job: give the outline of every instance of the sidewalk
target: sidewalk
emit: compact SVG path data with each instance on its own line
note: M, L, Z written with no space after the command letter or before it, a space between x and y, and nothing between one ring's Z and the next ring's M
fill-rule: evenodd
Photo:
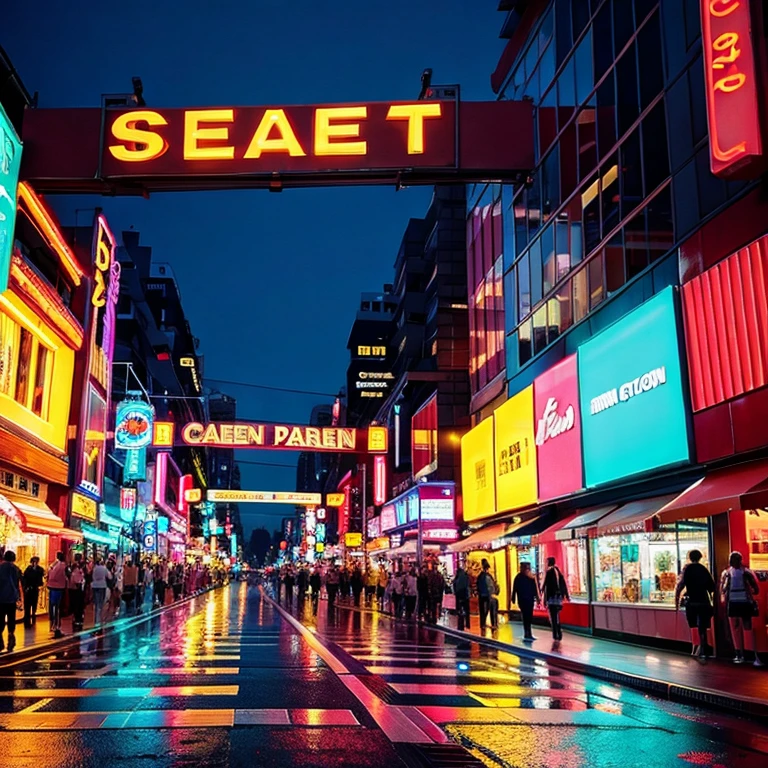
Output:
M750 665L737 666L727 660L711 660L704 662L680 653L642 647L564 631L564 637L559 646L554 646L548 626L534 626L534 633L537 638L533 643L522 643L522 624L514 621L501 623L497 631L486 630L484 635L480 635L478 617L473 615L471 631L458 631L458 618L454 615L443 615L437 626L446 633L461 639L479 641L485 645L521 656L541 658L562 669L639 689L660 697L695 705L703 705L768 719L768 668L755 668ZM367 608L355 608L348 604L340 603L339 608L377 612Z
M123 613L117 618L96 626L93 621L93 604L86 605L84 627L80 631L72 632L72 615L64 617L61 623L64 636L56 640L51 632L47 615L39 615L31 628L26 628L22 621L17 621L15 632L16 646L12 653L7 652L7 632L3 633L6 649L0 655L0 668L14 664L21 660L57 650L89 638L101 632L121 631L150 617L154 617L181 605L217 587L212 586L172 602L168 602L163 606L139 613L126 616L122 607Z

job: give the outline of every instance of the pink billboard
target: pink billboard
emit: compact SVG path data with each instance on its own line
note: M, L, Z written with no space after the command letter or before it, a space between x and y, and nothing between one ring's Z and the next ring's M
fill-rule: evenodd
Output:
M582 488L581 422L579 406L577 367L577 357L574 353L537 378L534 383L534 403L535 437L537 448L539 499L546 500L561 497Z

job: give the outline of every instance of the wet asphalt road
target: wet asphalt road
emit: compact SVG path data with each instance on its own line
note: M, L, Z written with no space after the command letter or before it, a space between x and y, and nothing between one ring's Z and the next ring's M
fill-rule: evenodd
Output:
M403 764L366 710L294 629L284 621L254 588L236 584L207 594L136 627L41 659L0 668L0 764L7 768L130 765L134 768L154 766L322 766L353 765L390 768ZM14 657L2 655L0 664L7 664Z
M293 608L310 631L299 632L253 587L236 584L207 594L133 628L32 661L13 663L13 656L0 656L0 766L37 768L79 766L287 766L429 766L468 765L473 754L476 765L555 768L657 767L753 768L768 765L768 729L761 725L667 702L469 642L461 642L432 629L399 623L378 615L340 609L329 619L324 601L317 618ZM462 763L448 763L463 753Z
M706 768L755 768L768 765L768 727L747 720L656 699L636 691L560 670L540 660L533 660L458 640L428 627L392 621L388 616L339 608L331 618L322 602L316 619L308 609L301 612L303 622L329 641L339 654L348 654L377 678L376 691L393 705L418 709L486 765L528 768L599 768L618 767L669 768L695 766Z

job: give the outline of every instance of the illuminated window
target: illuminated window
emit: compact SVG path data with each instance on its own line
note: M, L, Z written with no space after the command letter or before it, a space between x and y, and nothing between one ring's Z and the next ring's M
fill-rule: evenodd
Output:
M28 328L21 326L4 313L0 313L0 396L7 396L43 419L47 419L47 413L50 385L49 385L52 354Z

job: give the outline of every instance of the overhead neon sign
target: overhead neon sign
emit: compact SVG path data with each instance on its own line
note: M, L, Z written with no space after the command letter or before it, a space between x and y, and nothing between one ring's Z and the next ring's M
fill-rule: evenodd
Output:
M725 178L751 178L759 175L764 165L760 124L758 95L759 87L756 80L755 51L756 42L752 34L749 0L701 0L701 10L710 150L710 162L712 173Z
M344 427L320 427L252 422L190 422L177 429L173 422L155 422L153 426L153 437L152 444L156 447L188 446L225 447L283 450L331 451L353 453L386 453L388 448L388 432L386 427L371 427L367 430Z
M322 495L318 493L249 491L245 490L229 490L209 489L206 494L207 501L211 502L250 503L281 503L297 505L307 505L312 506L320 504L322 500Z
M491 177L515 180L534 166L532 105L526 102L463 102L430 100L410 102L375 102L329 105L147 109L100 108L34 110L24 117L24 140L39 150L23 170L42 190L101 191L108 188L115 194L137 194L137 180L146 191L247 187L301 186L356 181L363 183L433 183L441 181L479 181Z

